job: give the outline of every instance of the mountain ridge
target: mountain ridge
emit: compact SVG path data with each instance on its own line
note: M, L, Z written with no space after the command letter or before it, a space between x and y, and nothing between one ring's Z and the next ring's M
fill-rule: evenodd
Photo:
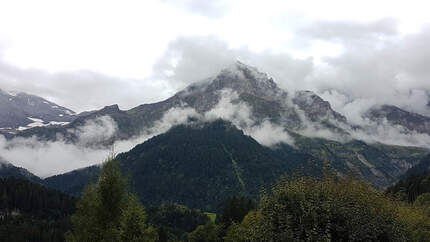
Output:
M22 130L37 126L42 126L51 124L54 125L63 125L68 122L72 121L75 117L75 112L64 107L60 106L41 97L21 92L8 92L0 89L0 130L13 133L18 130Z
M226 198L235 194L246 196L257 197L261 189L269 187L283 176L302 175L321 176L324 168L324 163L328 163L341 176L354 174L380 188L389 186L397 181L397 177L430 152L419 148L396 147L380 145L369 145L360 141L354 141L344 144L335 141L297 136L296 148L283 143L274 148L264 147L230 122L220 119L210 122L192 121L186 124L179 125L136 146L128 152L119 153L116 157L122 170L129 178L133 189L141 199L151 205L157 205L168 202L184 204L189 207L212 211ZM48 186L78 196L86 183L95 180L100 170L99 166L94 166L47 178L44 180ZM411 157L410 153L416 153L416 157Z

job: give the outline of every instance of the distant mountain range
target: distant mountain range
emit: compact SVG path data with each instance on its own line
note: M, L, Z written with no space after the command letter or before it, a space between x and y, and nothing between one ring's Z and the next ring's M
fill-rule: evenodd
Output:
M78 115L52 114L60 120L72 122L63 126L39 127L18 132L18 136L28 137L34 135L44 139L53 140L57 138L57 133L74 140L73 135L68 134L67 130L82 126L87 121L101 116L108 115L118 124L118 131L113 139L128 139L134 136L139 136L155 126L169 110L189 108L202 115L220 107L220 102L224 99L236 109L243 109L244 105L249 109L248 118L252 125L258 125L265 121L281 126L287 130L300 133L307 128L311 127L317 131L326 129L338 136L349 139L348 133L361 128L364 132L366 128L349 124L346 117L332 109L331 105L316 94L310 91L289 92L278 87L272 78L254 68L239 62L223 70L217 75L204 81L190 85L170 98L160 102L149 104L144 104L128 110L120 110L117 105L108 106L100 110L85 112ZM386 122L391 125L401 126L407 131L415 131L419 133L430 134L430 117L410 112L391 105L374 106L362 116L378 124ZM13 126L26 125L31 125L35 118L42 119L41 116L25 114L22 122ZM242 129L249 123L239 121L235 123ZM44 125L53 120L44 118ZM72 112L69 110L58 109L67 112ZM241 115L233 114L233 118ZM50 104L50 107L59 105Z
M159 204L165 202L177 202L192 207L213 211L225 197L235 194L255 196L261 188L273 184L282 175L303 174L320 175L325 162L334 168L340 176L354 174L381 188L387 187L395 182L410 168L418 164L429 152L428 148L408 147L366 142L351 134L357 131L371 133L364 127L350 124L346 117L332 109L330 103L311 91L290 92L279 88L272 78L253 67L237 62L211 78L191 85L164 101L141 105L129 110L120 110L117 104L102 109L77 115L70 111L68 123L63 125L41 126L18 131L14 134L9 134L6 138L35 136L39 139L55 141L60 138L70 143L79 142L79 135L74 131L99 118L108 116L115 124L115 133L107 138L94 141L95 147L108 146L119 140L126 140L148 134L156 136L128 151L118 155L123 171L131 177L132 187L147 204ZM377 125L391 125L403 128L402 133L430 135L430 118L390 105L374 106L366 112L363 117ZM84 186L98 176L99 166L95 166L48 178L43 181L47 185L74 195L79 194ZM267 139L286 137L268 145L262 141L262 134ZM26 112L25 117L31 121L42 117ZM171 113L182 122L172 121ZM30 123L15 124L15 129ZM45 116L44 123L52 122ZM264 132L268 126L273 132Z
M63 125L75 119L75 113L71 110L60 106L47 100L37 96L28 94L21 92L7 92L0 89L0 130L7 132L14 132L18 130L23 130L34 127L50 125Z
M22 129L17 135L27 137L34 135L42 139L53 140L58 139L57 132L71 141L77 140L75 136L67 131L84 125L86 121L108 115L115 121L118 129L111 141L119 139L127 139L141 135L155 126L169 110L189 108L202 115L211 111L222 108L220 103L223 99L237 109L241 109L242 114L235 114L229 119L242 115L245 111L249 121L238 120L235 124L243 129L250 125L258 125L266 121L280 126L287 130L303 134L302 130L309 128L316 130L328 130L343 139L350 139L349 133L359 129L366 131L365 127L349 124L346 117L332 109L331 105L316 94L310 91L289 92L278 87L276 83L267 74L259 72L256 68L238 62L222 71L214 77L201 82L192 84L172 97L160 102L149 104L144 104L128 110L120 110L118 105L107 106L102 109L83 113L76 115L71 110L60 107L41 98L25 94L19 94L15 96L2 92L6 100L17 100L15 105L4 105L11 110L18 110L16 115L0 115L5 119L11 120L9 126L14 129ZM407 131L414 131L419 133L430 134L430 117L410 112L391 105L374 106L362 116L378 124L386 122L391 125L401 126ZM63 125L43 127L51 122ZM0 105L9 104L5 101L0 101ZM40 126L32 129L26 129L32 126ZM35 104L40 104L44 109L40 108ZM27 109L33 110L32 114ZM245 106L249 110L243 110Z

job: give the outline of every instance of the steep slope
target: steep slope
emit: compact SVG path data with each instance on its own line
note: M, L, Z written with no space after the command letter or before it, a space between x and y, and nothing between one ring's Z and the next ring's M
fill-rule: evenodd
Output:
M37 96L24 93L7 92L0 89L0 129L9 131L21 130L37 126L41 126L49 124L64 124L64 122L71 122L75 117L75 113L71 110L60 106L56 104Z
M174 202L207 211L215 211L227 197L239 194L252 197L257 196L261 188L272 184L283 175L291 174L295 171L306 174L317 175L321 174L322 162L312 156L301 153L286 145L277 151L262 146L253 139L227 122L219 120L208 124L197 123L185 126L178 126L137 146L130 151L117 156L123 170L129 177L134 191L139 195L143 202L149 205L157 205L168 202ZM98 169L93 167L45 179L50 186L67 192L77 193L83 189L71 191L69 187L78 188L83 183L72 185L73 177L80 176L89 181ZM83 178L74 180L80 182ZM70 182L64 184L65 179Z

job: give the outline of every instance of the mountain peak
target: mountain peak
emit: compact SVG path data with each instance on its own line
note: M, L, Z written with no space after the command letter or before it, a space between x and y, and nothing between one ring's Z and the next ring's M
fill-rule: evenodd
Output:
M115 113L120 111L119 106L117 104L113 104L113 105L106 106L98 112L107 113Z
M265 73L260 71L256 67L248 65L240 61L236 61L234 64L222 70L221 71L218 76L221 75L233 75L238 78L233 79L236 81L250 81L268 83L273 87L277 87L276 83Z
M71 110L56 104L41 97L23 92L4 90L0 90L0 130L8 132L14 132L18 130L28 129L32 127L46 125L52 122L69 122L75 118L75 113Z
M230 89L235 92L239 94L245 93L264 98L271 99L280 95L284 93L270 77L265 73L261 72L255 67L247 65L237 60L235 63L224 69L220 71L218 75L212 80L208 87L210 90L215 91L225 89Z

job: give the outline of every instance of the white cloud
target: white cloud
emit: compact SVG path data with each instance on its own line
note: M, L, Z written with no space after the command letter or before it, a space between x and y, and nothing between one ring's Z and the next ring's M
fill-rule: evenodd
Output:
M112 151L112 146L115 153L126 152L138 144L142 143L155 135L165 132L173 126L188 122L188 117L192 117L196 115L194 110L187 108L178 108L167 111L161 120L157 122L154 126L146 130L141 135L133 137L127 140L118 140L110 147L102 144L114 136L117 131L117 125L113 119L109 116L103 116L88 120L83 126L68 130L68 132L77 136L77 142L71 143L59 136L57 141L41 141L34 137L29 138L17 137L11 140L7 140L0 134L0 151L1 157L13 164L27 169L38 176L45 177L70 171L76 169L102 163L109 155Z
M80 126L75 129L68 130L69 133L75 134L78 138L79 145L88 146L95 144L99 144L104 141L108 140L113 137L118 130L117 124L111 117L106 115L107 116L102 116L97 118L88 120L83 126Z
M108 155L111 149L103 148L93 148L88 142L107 140L113 136L116 129L116 124L109 116L103 116L93 120L90 120L84 125L75 130L68 131L78 136L77 144L67 142L59 136L59 141L41 141L34 137L29 138L17 137L7 141L3 136L0 136L0 151L2 157L6 160L17 166L23 167L39 176L44 177L65 172L95 164L101 163Z
M294 146L294 140L282 126L269 122L271 121L265 120L260 124L255 122L252 117L252 108L245 103L238 101L238 94L231 90L223 90L220 95L220 100L215 107L204 114L204 121L212 121L216 119L222 119L231 121L235 126L243 130L244 133L252 137L261 144L270 147L274 147L281 143L285 143Z

